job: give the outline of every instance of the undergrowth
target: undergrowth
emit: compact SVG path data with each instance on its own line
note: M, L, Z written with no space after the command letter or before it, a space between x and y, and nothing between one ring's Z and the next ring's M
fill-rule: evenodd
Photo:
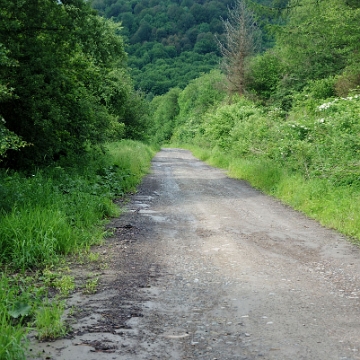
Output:
M19 360L26 359L26 335L29 329L34 328L40 340L56 338L65 334L68 328L60 321L64 306L59 298L48 300L48 287L54 287L64 299L74 288L72 276L56 274L48 270L63 261L65 255L79 253L88 250L90 246L102 242L106 234L104 226L108 219L119 214L119 209L112 200L134 190L148 170L154 151L146 145L132 141L122 141L108 144L101 149L89 151L86 157L68 163L63 160L51 167L27 173L12 172L5 170L0 170L0 265L2 269L0 280L0 360ZM88 288L95 291L95 284Z

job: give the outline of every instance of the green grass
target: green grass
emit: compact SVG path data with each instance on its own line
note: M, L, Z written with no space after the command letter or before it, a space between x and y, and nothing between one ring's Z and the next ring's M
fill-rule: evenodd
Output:
M64 275L60 278L55 280L54 283L55 288L59 290L61 295L66 297L67 296L75 289L75 286L74 277L69 275Z
M69 275L61 275L48 270L53 269L63 263L64 255L87 252L91 245L102 243L106 234L105 225L109 218L119 215L120 210L113 202L114 198L122 196L127 192L134 191L142 178L148 171L155 150L141 143L126 140L115 143L107 144L104 149L92 150L82 159L73 159L73 163L56 163L53 167L35 171L31 174L26 174L0 170L0 265L2 272L0 279L0 360L21 360L26 358L26 335L28 323L34 325L40 339L52 339L64 335L67 330L61 319L63 304L57 299L47 300L48 287L56 287L62 296L67 296L74 288L74 279ZM88 292L96 291L97 279L88 282ZM97 261L96 256L89 257L88 261Z
M5 360L26 360L24 338L24 329L18 326L12 326L7 320L6 316L4 314L0 319L1 332L0 341L0 359Z
M93 294L97 292L98 287L98 283L99 279L98 277L93 277L95 278L88 279L85 284L83 292L85 294Z
M26 359L24 346L23 342L25 337L26 331L18 324L14 324L9 313L13 308L17 299L17 293L16 288L9 283L7 276L3 273L0 278L0 329L1 333L0 340L0 359L7 360L21 360Z
M119 170L123 172L122 184L125 192L133 191L139 183L144 175L148 172L150 162L155 153L155 150L141 143L128 140L124 140L117 143L111 143L106 146L111 157L111 160L115 166L119 168Z
M44 301L43 305L36 310L35 319L34 323L37 331L37 336L40 341L47 340L53 340L67 334L67 328L62 319L62 317L64 310L64 304L61 302L55 302L51 303L48 301Z
M9 265L13 268L24 270L36 267L40 264L45 265L56 263L59 256L70 253L97 243L103 238L104 232L103 224L106 219L119 214L119 210L112 201L114 197L121 196L127 192L135 190L136 186L147 171L154 151L147 146L133 141L123 141L106 145L107 153L88 159L89 163L79 168L57 166L53 168L37 172L29 177L18 173L10 175L6 172L0 173L0 192L3 196L0 205L0 264Z
M351 237L354 242L360 244L360 190L351 186L335 186L325 179L314 179L306 180L298 175L290 175L284 178L278 184L273 194L296 209L319 221L324 226L335 229L346 235Z

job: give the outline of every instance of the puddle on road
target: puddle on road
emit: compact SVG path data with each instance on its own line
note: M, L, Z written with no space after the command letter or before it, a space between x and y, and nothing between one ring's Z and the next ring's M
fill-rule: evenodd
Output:
M149 217L156 222L166 222L167 220L167 218L163 216L157 215L153 215L158 213L158 211L151 210L147 209L141 209L140 211L139 209L139 214L141 214L145 216Z
M158 211L150 210L140 210L139 213L142 214L149 214L158 213Z
M156 222L166 222L167 220L167 218L162 216L149 215L145 215L150 217Z

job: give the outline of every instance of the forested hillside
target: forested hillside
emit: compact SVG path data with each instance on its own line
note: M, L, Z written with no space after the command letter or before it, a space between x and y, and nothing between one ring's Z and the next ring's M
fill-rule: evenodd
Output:
M126 0L93 0L92 5L102 15L115 21L120 22L123 28L121 32L125 39L127 51L129 55L129 65L132 69L131 73L137 87L147 93L158 95L163 94L171 88L176 87L184 88L190 80L218 66L221 56L217 42L216 37L221 37L224 31L222 19L226 19L228 15L228 8L233 8L235 0L185 0L181 1L171 0L144 0L140 1ZM262 49L273 46L273 38L265 28L270 23L278 23L279 11L269 11L268 7L257 6L257 3L269 5L272 1L266 0L259 1L252 3L257 12L258 26L263 29L263 36ZM284 6L288 1L282 0L273 5L278 8Z

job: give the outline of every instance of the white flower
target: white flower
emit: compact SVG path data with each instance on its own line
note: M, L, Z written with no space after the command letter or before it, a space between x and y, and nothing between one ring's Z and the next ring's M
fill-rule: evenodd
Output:
M318 109L320 110L324 110L329 108L333 103L334 102L328 102L330 103L325 103L319 106Z

